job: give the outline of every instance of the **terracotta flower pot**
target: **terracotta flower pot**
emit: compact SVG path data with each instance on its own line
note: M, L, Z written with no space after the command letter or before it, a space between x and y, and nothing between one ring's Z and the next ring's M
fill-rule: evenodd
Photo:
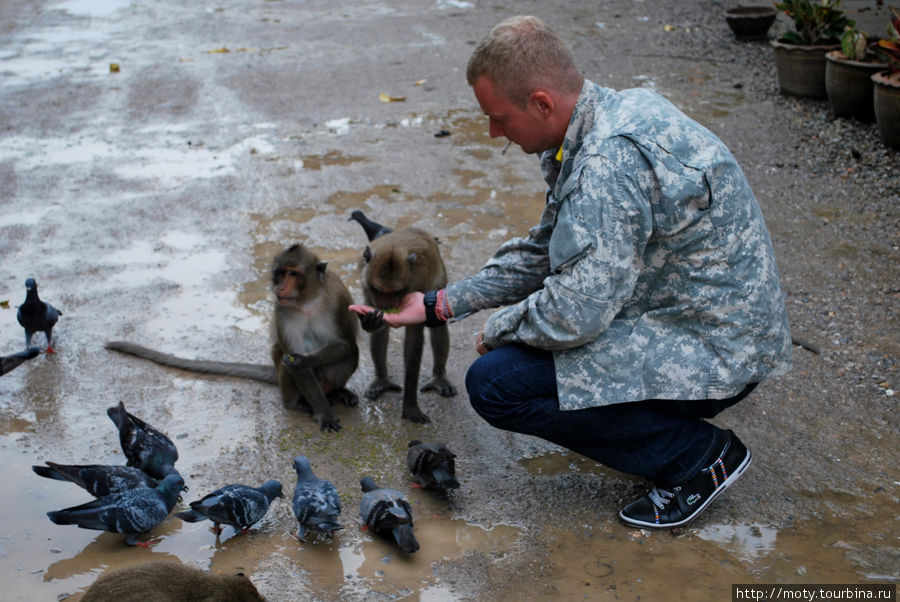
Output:
M739 41L766 39L768 30L777 16L777 10L772 6L760 6L742 6L725 10L725 16L727 23Z
M773 48L780 91L785 94L803 97L826 99L827 95L825 83L826 53L840 48L840 43L808 46L788 43L780 40L771 40L770 43Z
M871 76L874 86L874 112L880 135L887 145L900 149L900 75L896 74L892 77L889 71L882 71Z
M829 101L836 116L843 117L854 117L864 121L874 121L873 89L872 75L887 68L887 63L877 62L874 56L867 57L868 61L856 61L848 59L839 49L826 53L826 90Z

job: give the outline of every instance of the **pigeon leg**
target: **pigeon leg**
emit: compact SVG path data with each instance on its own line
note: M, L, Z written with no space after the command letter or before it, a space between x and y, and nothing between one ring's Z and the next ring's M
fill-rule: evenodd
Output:
M218 536L222 533L223 529L219 524L220 523L214 523L214 525L209 528L210 531L214 533Z
M139 534L132 534L127 537L125 541L129 546L142 547L147 549L151 549L162 540L158 538L152 538L147 541L139 541L136 539Z

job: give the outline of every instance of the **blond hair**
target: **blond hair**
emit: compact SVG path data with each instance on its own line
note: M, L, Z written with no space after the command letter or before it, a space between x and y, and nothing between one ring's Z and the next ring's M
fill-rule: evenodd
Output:
M505 20L494 27L476 48L469 60L466 73L468 84L473 85L481 76L486 76L498 90L511 101L524 107L533 91L539 88L545 87L569 94L577 94L581 88L583 78L569 49L559 36L540 19L532 16L516 16Z

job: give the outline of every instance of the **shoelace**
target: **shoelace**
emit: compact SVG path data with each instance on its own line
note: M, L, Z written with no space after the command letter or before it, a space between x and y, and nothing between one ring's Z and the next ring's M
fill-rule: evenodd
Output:
M654 486L648 495L655 508L663 509L681 488L680 486L674 488L670 491Z

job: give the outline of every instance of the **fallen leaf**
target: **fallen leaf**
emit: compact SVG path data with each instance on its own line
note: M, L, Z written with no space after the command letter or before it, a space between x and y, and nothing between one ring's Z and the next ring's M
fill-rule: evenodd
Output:
M676 29L676 27L672 25L665 25L664 27L664 31L669 32L675 31Z
M7 309L9 308L9 301L7 300L2 300L4 301L0 301L0 307Z
M217 53L227 53L231 52L227 47L223 47L218 49L206 51L206 53L210 54Z
M392 102L403 101L407 100L405 96L398 96L400 97L391 96L385 93L380 93L379 98L382 102L387 103Z
M420 86L424 85L427 81L426 79L419 79L421 80L417 80L415 83L416 86Z
M112 73L116 73L120 72L120 65L117 63L110 63L109 67L109 71Z

